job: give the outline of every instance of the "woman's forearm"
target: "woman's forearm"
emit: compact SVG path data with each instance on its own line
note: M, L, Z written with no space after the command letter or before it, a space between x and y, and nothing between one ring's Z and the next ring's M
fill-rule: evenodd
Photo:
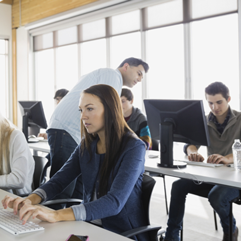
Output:
M64 208L66 209L61 209L56 211L56 215L55 218L57 222L62 221L74 221L76 220L72 208Z
M35 205L41 203L42 200L40 196L36 194L31 194L25 199L29 199L30 200L32 205Z

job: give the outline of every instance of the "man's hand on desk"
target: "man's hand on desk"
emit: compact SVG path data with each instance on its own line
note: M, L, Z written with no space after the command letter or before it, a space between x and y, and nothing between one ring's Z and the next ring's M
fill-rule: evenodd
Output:
M207 163L226 164L232 164L233 162L233 156L234 155L230 154L226 156L224 156L217 154L212 154L214 155L210 155L207 160Z
M43 137L44 139L48 139L47 133L40 133L39 132L38 137Z

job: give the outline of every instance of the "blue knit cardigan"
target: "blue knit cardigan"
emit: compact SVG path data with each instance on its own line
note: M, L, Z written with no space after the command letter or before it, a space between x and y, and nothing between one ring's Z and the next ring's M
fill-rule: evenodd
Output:
M119 158L114 171L114 181L109 177L108 193L94 201L90 201L95 187L98 194L98 186L96 183L100 167L100 155L96 154L97 143L98 139L92 142L91 146L92 154L92 159L90 160L89 152L86 150L81 154L80 144L74 151L69 159L61 169L45 184L41 187L46 193L47 197L46 201L52 199L63 190L75 179L82 174L83 190L83 201L86 211L86 221L101 219L104 228L117 233L120 233L140 226L147 225L143 210L142 197L142 175L144 171L145 155L145 144L139 139L135 137L131 137L128 141L124 149ZM139 241L147 241L148 237L147 234L141 234L133 238Z

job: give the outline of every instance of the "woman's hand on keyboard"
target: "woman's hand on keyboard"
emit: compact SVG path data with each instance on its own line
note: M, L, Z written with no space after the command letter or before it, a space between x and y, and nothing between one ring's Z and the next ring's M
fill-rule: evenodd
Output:
M13 209L14 213L17 214L19 209L25 204L31 204L31 201L29 199L25 199L20 197L15 198L8 196L4 196L6 197L2 200L2 204L5 209L8 207Z
M57 213L55 210L46 209L46 208L41 206L33 205L27 203L23 205L19 211L19 216L20 220L22 220L24 225L32 216L33 220L35 218L41 219L39 220L46 221L52 223L59 221L56 219Z

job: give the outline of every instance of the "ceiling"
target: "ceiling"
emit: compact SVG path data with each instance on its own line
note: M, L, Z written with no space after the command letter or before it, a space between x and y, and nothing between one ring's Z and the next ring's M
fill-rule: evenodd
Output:
M0 0L0 5L1 3L8 4L12 5L13 4L13 0L1 0L3 1Z

